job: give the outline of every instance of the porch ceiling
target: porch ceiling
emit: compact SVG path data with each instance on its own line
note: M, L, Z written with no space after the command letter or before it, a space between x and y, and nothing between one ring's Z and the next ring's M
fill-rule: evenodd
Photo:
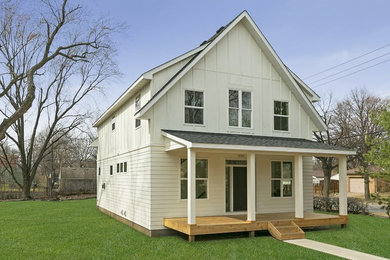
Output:
M162 130L162 135L166 137L170 140L181 145L176 148L191 148L225 150L246 151L256 152L279 153L304 154L315 156L319 155L328 156L354 155L356 151L340 146L334 146L300 138L273 137L269 136L244 135L240 134L227 134L219 133L197 132L173 130ZM169 150L174 150L171 147Z

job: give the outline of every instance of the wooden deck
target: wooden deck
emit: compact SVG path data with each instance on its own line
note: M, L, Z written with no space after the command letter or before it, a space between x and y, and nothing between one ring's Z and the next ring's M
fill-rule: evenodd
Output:
M296 219L294 213L283 213L261 214L256 214L256 221L246 221L246 215L213 216L201 217L196 217L196 224L192 225L187 224L187 217L175 218L164 218L164 226L171 229L181 232L190 236L190 240L193 240L193 236L197 235L214 234L238 232L250 232L250 235L254 236L254 231L266 230L270 230L269 227L276 226L287 221L292 222L292 225L296 224L299 228L335 225L344 225L348 224L348 216L342 216L305 212L303 219Z

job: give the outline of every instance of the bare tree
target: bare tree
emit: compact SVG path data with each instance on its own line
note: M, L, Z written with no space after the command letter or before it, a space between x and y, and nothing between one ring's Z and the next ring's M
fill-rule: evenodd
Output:
M4 102L7 108L2 110L3 118L0 124L0 140L4 139L8 128L23 116L32 106L36 96L37 76L44 74L51 62L61 58L76 62L83 62L88 61L90 55L102 48L109 47L109 43L106 40L111 31L110 27L103 23L89 24L84 19L81 6L69 6L67 0L59 1L46 0L41 2L41 11L40 15L27 14L19 3L11 0L1 2L0 33L0 100ZM17 103L13 103L12 92L21 94L17 97Z
M365 198L370 199L369 181L370 173L368 168L369 164L364 156L371 148L371 143L367 140L371 140L382 135L383 133L381 126L372 120L371 115L372 114L382 110L386 104L385 100L371 94L366 89L356 89L351 92L349 96L342 101L338 103L335 109L335 113L337 116L337 130L336 135L340 135L342 133L344 136L341 143L342 145L356 150L356 155L351 157L349 164L353 167L360 167L360 172L364 178L365 186Z
M25 16L21 17L26 28L19 29L14 21L8 28L12 31L17 27L17 32L23 36L22 47L13 48L19 44L13 42L15 35L8 33L10 37L2 43L2 53L6 60L3 64L8 70L1 80L5 99L3 106L0 111L5 117L4 126L12 125L9 132L1 128L0 135L5 134L6 138L16 147L20 154L20 166L24 180L16 182L23 191L23 199L31 199L30 189L39 165L45 157L50 154L51 149L59 145L62 138L78 128L91 113L82 105L82 101L89 98L91 93L101 89L103 84L110 78L118 74L115 64L112 59L115 50L110 47L110 38L113 31L110 27L102 22L92 24L83 29L74 27L82 27L84 17L81 12L81 7L68 8L66 0L59 7L51 1L44 2L49 14L41 17L41 22L45 27L45 33L38 31L39 35L32 46L28 39L36 37L30 36ZM60 32L67 24L71 27L61 35L61 40L55 42ZM31 103L34 108L26 113L26 103ZM6 85L6 77L12 84L11 88ZM9 15L11 20L15 18L15 11ZM44 70L39 71L43 63L47 64ZM29 100L32 94L34 96L33 101ZM34 63L39 60L39 66ZM6 159L7 154L2 153ZM65 41L68 45L62 45Z
M320 132L314 132L314 137L317 142L319 142L331 145L339 145L341 140L344 135L343 129L338 129L336 124L337 116L334 112L334 107L332 94L329 94L329 96L325 98L319 103L317 105L317 109L328 130ZM334 169L338 167L338 162L336 158L332 157L316 157L320 163L324 176L323 196L327 198L329 197L330 186L331 180L331 174Z

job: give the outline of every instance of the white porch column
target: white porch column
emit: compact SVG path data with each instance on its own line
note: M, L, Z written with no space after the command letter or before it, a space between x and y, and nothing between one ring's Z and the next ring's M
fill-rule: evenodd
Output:
M295 218L304 218L303 196L303 159L302 155L295 155L294 158L294 187L295 193L294 191L295 203Z
M256 204L255 206L256 197L255 182L256 184L255 175L255 153L248 153L247 156L247 220L250 221L255 221L256 219Z
M343 156L339 157L339 215L345 216L348 214L347 209L347 160L346 156Z
M187 219L188 224L196 224L196 206L195 204L196 200L196 182L195 178L196 174L196 154L194 150L190 148L187 148L187 215L188 221Z

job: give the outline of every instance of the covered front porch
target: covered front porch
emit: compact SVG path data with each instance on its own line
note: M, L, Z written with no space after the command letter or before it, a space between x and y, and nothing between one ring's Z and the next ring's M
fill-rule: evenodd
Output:
M183 131L163 130L163 135L167 138L166 147L166 152L177 151L186 154L186 186L187 216L167 217L163 220L165 227L181 232L189 236L189 241L194 241L196 235L226 233L247 231L252 237L255 231L267 230L275 237L280 240L289 239L304 238L304 233L300 227L310 227L340 224L344 226L348 223L347 208L347 180L346 176L347 164L346 155L355 153L352 151L317 143L303 139L226 134L190 132ZM210 154L234 153L240 155L245 164L245 179L241 178L240 183L245 186L240 192L240 203L246 205L240 208L235 205L236 197L226 194L226 215L212 214L197 216L197 190L196 181L197 155ZM304 178L303 173L304 157L308 158L314 156L336 157L339 159L340 187L339 216L314 213L305 209L304 200ZM265 194L270 197L269 201L274 199L273 185L279 186L282 193L286 192L286 198L281 194L279 201L289 202L288 207L282 208L276 208L272 207L272 213L262 211L261 206L265 201L259 204L259 188L255 173L260 170L268 173L268 184L273 189ZM288 158L288 161L279 160L275 163L279 165L279 176L273 176L273 157ZM226 161L226 171L230 169L230 177L234 172L234 168L229 167L228 159ZM285 186L284 172L280 168L288 167ZM313 195L306 192L305 198ZM238 212L230 212L237 209L242 209ZM258 160L267 157L267 161ZM236 170L238 177L240 171Z

